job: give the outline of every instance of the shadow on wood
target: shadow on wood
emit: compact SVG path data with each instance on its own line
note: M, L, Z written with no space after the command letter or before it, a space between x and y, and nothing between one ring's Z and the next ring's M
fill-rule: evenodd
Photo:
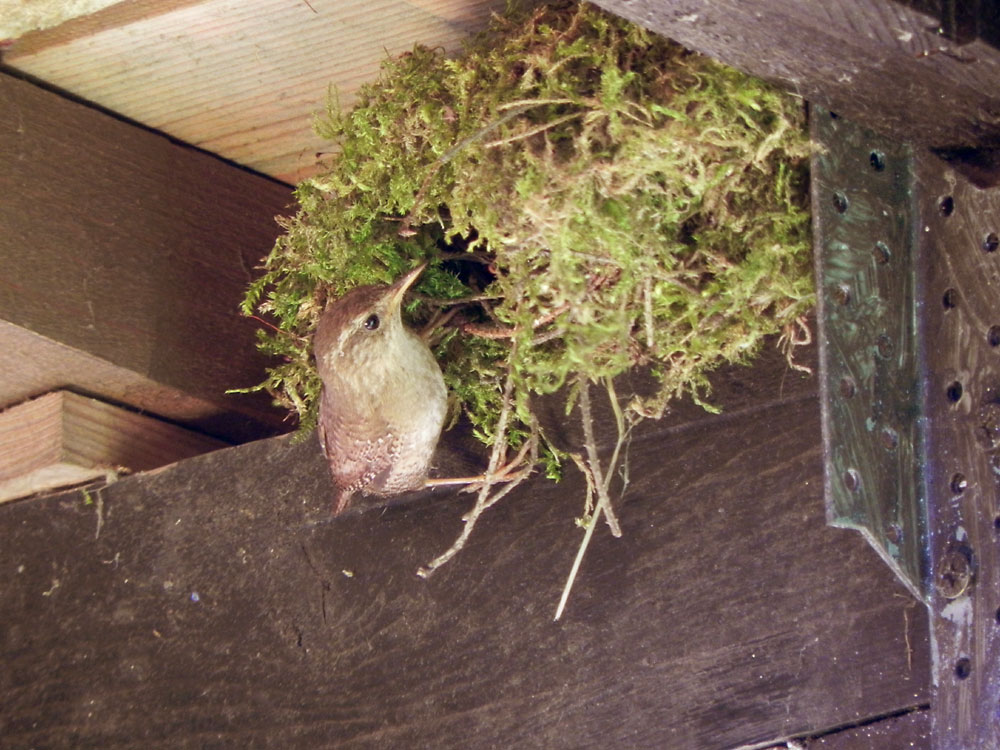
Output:
M51 390L66 388L132 406L234 442L281 432L282 417L266 395L228 396L225 390L261 382L267 360L254 346L257 323L241 316L238 307L257 266L280 232L274 216L288 211L292 198L289 187L239 169L219 160L0 72L0 193L0 253L6 268L0 279L0 405L6 406Z

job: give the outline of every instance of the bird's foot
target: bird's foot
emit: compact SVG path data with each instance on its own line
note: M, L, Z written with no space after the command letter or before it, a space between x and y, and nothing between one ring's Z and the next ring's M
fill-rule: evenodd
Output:
M534 464L526 459L526 455L523 450L512 460L491 473L488 472L480 475L464 477L434 478L428 478L425 483L426 487L465 485L461 492L473 492L479 490L484 485L491 485L519 481L527 477L534 468Z

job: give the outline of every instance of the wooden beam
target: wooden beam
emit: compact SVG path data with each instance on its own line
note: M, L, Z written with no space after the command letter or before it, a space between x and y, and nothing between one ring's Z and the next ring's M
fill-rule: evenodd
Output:
M255 323L240 316L237 306L256 268L279 232L274 216L287 210L292 200L289 187L258 176L10 76L0 74L0 227L0 253L5 263L0 279L0 370L4 387L0 404L16 402L57 386L78 389L182 421L196 420L224 438L245 439L273 433L282 418L263 397L227 396L226 389L260 382L266 361L255 350ZM55 358L58 367L39 380L35 362L40 357Z
M113 474L149 470L200 454L226 447L225 443L142 414L66 391L56 391L0 412L0 502L27 496L43 491L87 482Z
M883 750L908 748L910 750L932 750L930 713L926 710L917 710L860 726L842 730L820 737L810 739L806 747L810 750Z
M892 0L844 0L834 3L803 3L798 0L596 0L600 6L728 64L773 81L792 92L896 139L938 148L963 147L1000 148L1000 51L979 39L960 45L941 35L939 20Z
M323 111L332 87L345 107L353 103L361 85L377 78L384 58L409 52L417 42L457 53L468 36L484 28L492 11L503 11L504 0L264 0L235 4L226 0L129 0L56 28L26 35L5 50L4 63L179 139L288 182L298 182L323 170L331 146L310 127L315 115Z
M665 421L640 427L629 448L632 483L620 512L625 537L614 540L602 526L595 535L562 621L551 620L581 533L572 520L582 512L582 482L572 470L559 486L537 478L485 514L467 548L426 582L413 573L453 541L470 500L466 495L420 493L384 507L330 519L331 484L316 441L265 440L185 461L155 475L128 477L102 491L103 518L76 493L0 507L0 567L9 577L0 589L2 672L0 676L0 714L5 740L16 747L75 745L193 748L207 743L299 747L729 748L788 736L809 736L926 703L930 691L926 614L858 534L825 527L818 402L776 356L771 369L732 370L717 397L729 409L719 418L682 409ZM438 461L443 466L468 452L450 433Z

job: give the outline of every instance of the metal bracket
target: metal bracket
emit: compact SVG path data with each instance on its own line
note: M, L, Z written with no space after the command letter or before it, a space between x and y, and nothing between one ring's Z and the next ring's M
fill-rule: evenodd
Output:
M930 152L896 143L817 108L812 115L812 137L818 148L813 160L812 183L819 312L820 360L828 522L860 530L908 588L930 608L934 648L934 749L1000 747L1000 545L1000 237L1000 190L980 191Z

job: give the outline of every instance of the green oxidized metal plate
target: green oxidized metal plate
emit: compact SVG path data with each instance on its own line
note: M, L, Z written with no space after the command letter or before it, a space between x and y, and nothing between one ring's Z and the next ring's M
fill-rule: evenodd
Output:
M923 597L927 572L925 549L926 505L920 470L921 432L917 291L918 281L911 148L849 123L817 107L812 112L812 136L817 148L811 168L818 295L827 517L831 524L860 530L916 595Z

